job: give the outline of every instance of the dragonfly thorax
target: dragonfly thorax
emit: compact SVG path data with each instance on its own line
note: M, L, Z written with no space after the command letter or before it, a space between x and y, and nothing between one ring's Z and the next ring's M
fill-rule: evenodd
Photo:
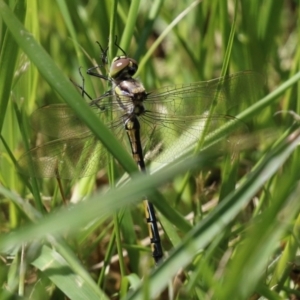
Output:
M144 109L143 101L147 99L147 94L143 85L137 80L131 78L131 79L120 81L118 84L114 83L113 90L120 108L130 115L135 114L133 115L139 116L145 112L145 107Z

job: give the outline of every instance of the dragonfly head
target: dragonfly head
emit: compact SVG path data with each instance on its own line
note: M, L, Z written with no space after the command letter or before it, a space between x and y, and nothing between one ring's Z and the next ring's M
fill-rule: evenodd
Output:
M116 80L123 80L132 78L132 77L136 72L138 68L138 66L137 62L133 59L126 56L118 56L113 59L110 69L109 76L110 77Z

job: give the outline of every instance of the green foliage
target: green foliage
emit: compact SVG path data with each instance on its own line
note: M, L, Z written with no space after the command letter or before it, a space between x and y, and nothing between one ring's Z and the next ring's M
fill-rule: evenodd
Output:
M299 84L299 3L295 1L250 0L174 1L167 0L139 1L114 0L64 1L9 1L10 7L0 0L0 124L1 132L0 155L0 207L1 299L65 299L222 299L293 299L300 299L298 250L300 218L299 183ZM141 176L129 154L89 108L68 78L81 85L82 80L78 71L80 66L83 74L91 66L101 64L100 50L96 40L105 48L109 44L109 61L121 51L114 46L115 36L123 50L139 62L138 76L148 91L168 85L201 81L246 70L254 70L265 77L263 98L246 103L247 95L234 100L234 117L216 131L200 140L197 146L168 164L152 164L147 175ZM17 173L17 160L28 148L41 143L39 128L30 128L30 114L39 107L59 102L67 103L105 146L119 164L112 163L93 177L61 182L68 204L64 206L57 180L28 178ZM157 209L165 258L158 266L154 266L151 255L147 227L140 201L144 195L148 195ZM95 99L109 89L105 81L84 75L86 91ZM253 85L253 94L259 89Z

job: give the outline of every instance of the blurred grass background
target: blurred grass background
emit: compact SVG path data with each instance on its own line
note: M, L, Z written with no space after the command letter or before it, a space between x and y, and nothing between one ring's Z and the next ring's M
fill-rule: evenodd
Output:
M299 1L248 0L244 1L148 1L109 0L71 1L7 1L14 16L19 19L29 33L23 30L8 14L9 10L1 0L0 63L0 124L1 131L0 156L1 230L0 243L1 261L0 274L2 299L66 299L151 299L155 297L159 299L300 299L298 271L299 213L299 136L295 115L284 113L274 114L281 110L299 113L299 72ZM140 64L138 76L148 91L164 86L212 79L221 75L225 65L229 74L244 70L254 70L264 75L266 79L264 94L267 97L238 113L248 126L247 148L238 155L234 153L204 161L205 155L189 166L184 159L142 180L137 176L121 189L109 189L106 169L100 170L97 177L83 179L79 182L63 182L70 205L63 209L56 180L35 180L20 177L15 168L15 161L28 147L36 144L39 134L30 127L30 114L40 106L59 102L76 103L75 89L68 82L68 78L81 83L78 68L82 66L83 74L90 66L100 64L100 51L96 40L104 47L113 41L116 35L121 47ZM153 196L163 226L162 235L163 247L168 257L159 267L154 268L149 247L148 234L141 204L135 205L144 193L153 193L159 186L160 190ZM85 88L93 98L100 95L108 89L105 82L85 76ZM116 47L109 47L109 60L118 53ZM64 78L61 82L55 74L57 67ZM118 160L126 159L120 149ZM122 174L118 168L114 177L120 178ZM190 176L184 176L191 166ZM103 261L110 266L103 269ZM259 134L267 129L270 134Z

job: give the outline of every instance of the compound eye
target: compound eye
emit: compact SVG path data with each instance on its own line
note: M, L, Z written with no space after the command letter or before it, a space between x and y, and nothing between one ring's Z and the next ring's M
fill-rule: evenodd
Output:
M133 59L129 58L125 56L121 56L113 59L110 70L110 77L113 78L121 77L125 78L132 77L136 72L138 68L137 62Z

